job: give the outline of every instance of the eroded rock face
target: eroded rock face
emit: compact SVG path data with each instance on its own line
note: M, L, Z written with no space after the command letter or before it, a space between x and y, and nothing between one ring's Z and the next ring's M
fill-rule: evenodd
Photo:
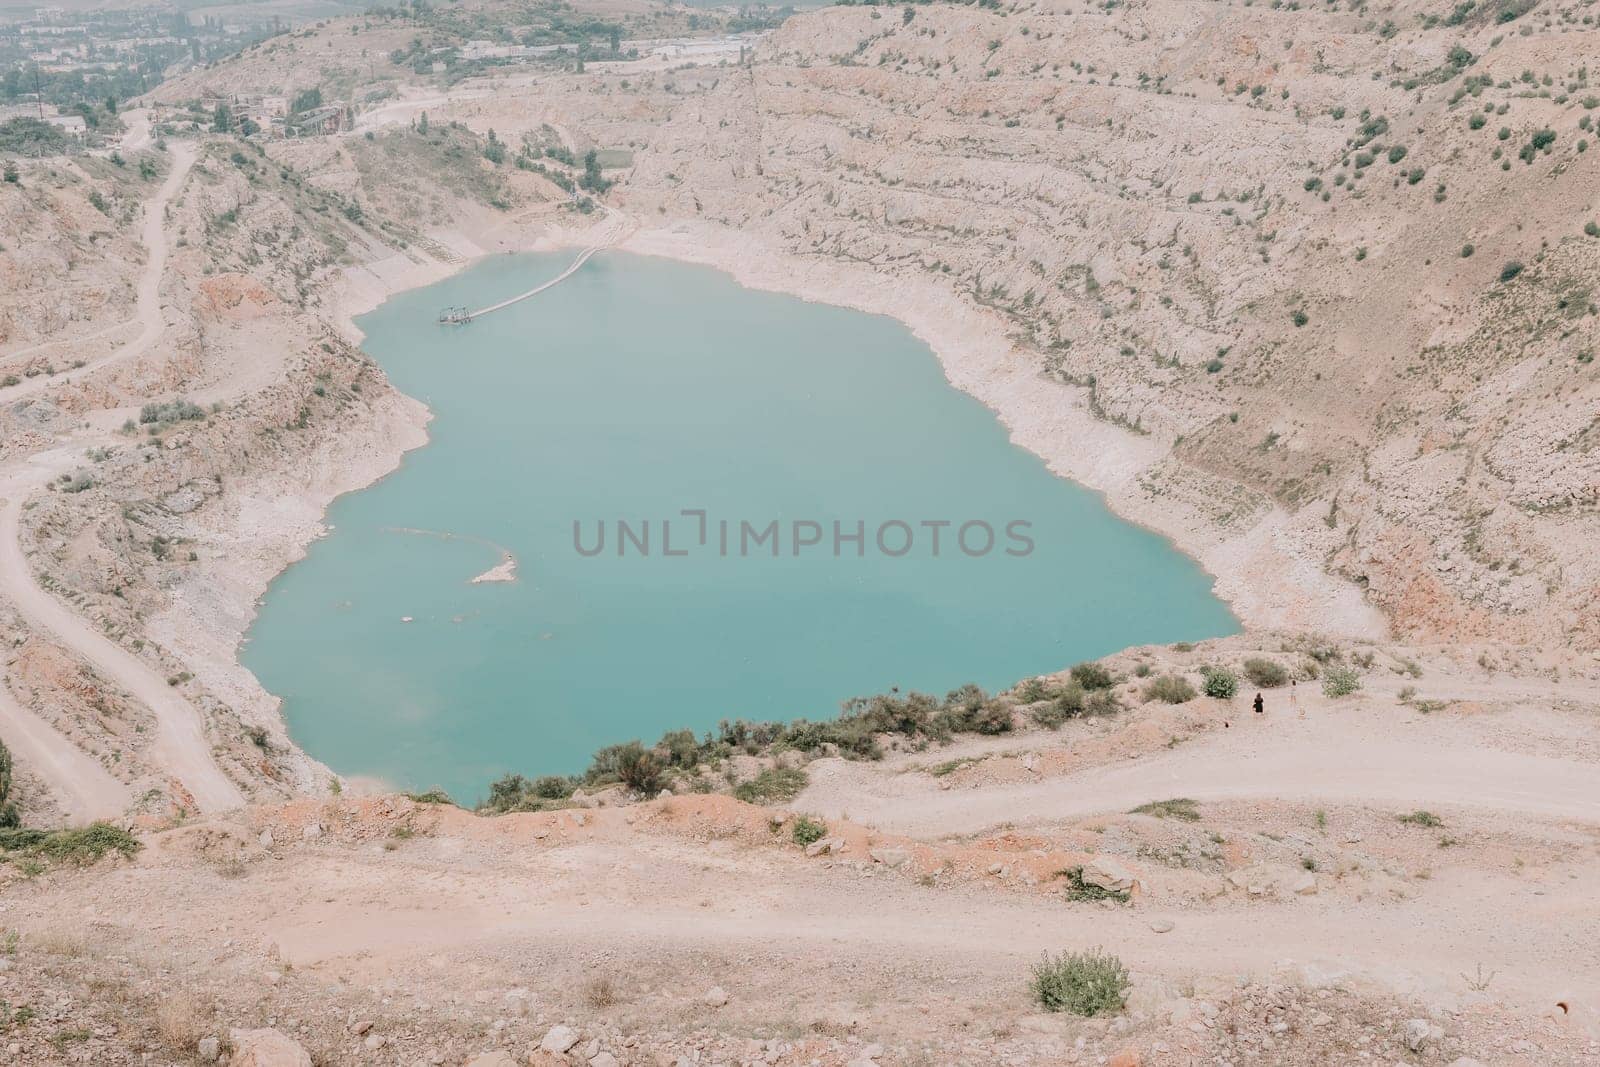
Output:
M1310 626L1344 612L1293 579L1295 569L1333 567L1412 638L1527 640L1538 634L1600 643L1600 565L1585 548L1600 532L1593 505L1600 488L1592 325L1600 270L1584 237L1597 159L1580 150L1582 100L1518 92L1520 71L1576 69L1597 44L1592 29L1524 30L1491 43L1443 23L1408 23L1396 43L1335 13L1157 3L1093 13L1051 1L1020 14L974 6L934 6L901 23L866 8L833 8L789 19L759 51L756 64L666 120L615 198L642 217L664 217L699 244L732 227L743 254L711 255L755 279L903 316L941 344L953 381L998 407L1021 440L1137 516L1187 523L1235 542L1228 566L1255 555L1263 569L1239 571L1244 615L1254 624ZM1060 444L1060 425L1075 410L1130 432L1110 449ZM1550 152L1504 166L1490 155L1503 122L1507 160L1540 125L1557 132ZM1505 106L1508 115L1472 129L1467 114ZM774 249L800 261L764 267ZM1465 74L1485 82L1461 101Z

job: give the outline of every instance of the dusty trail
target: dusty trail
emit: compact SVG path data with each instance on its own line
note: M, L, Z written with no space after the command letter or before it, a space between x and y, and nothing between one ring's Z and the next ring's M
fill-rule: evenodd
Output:
M214 763L199 712L141 660L93 629L90 623L48 594L35 583L20 546L18 522L24 500L15 492L0 510L0 590L32 624L48 632L87 661L102 674L151 709L157 719L157 733L149 748L151 758L183 783L203 811L214 811L239 806L245 801L242 794Z
M146 207L141 237L148 254L137 288L135 321L140 324L140 332L135 338L100 359L63 374L36 377L0 391L0 402L8 403L81 379L102 369L135 358L152 348L166 330L159 293L168 254L168 244L164 228L166 208L180 191L196 160L197 150L193 145L178 142L171 145L172 168L155 196ZM122 322L89 336L95 338L128 326L131 322Z
M130 802L127 789L104 769L99 762L89 756L47 722L17 702L4 681L0 679L0 738L21 762L51 783L58 806L70 821L82 822L115 817L125 810Z
M1318 703L1305 721L1281 714L1263 722L1241 714L1230 730L1218 730L1162 754L1020 784L941 791L932 778L891 777L839 761L813 768L813 787L795 801L799 808L837 817L843 814L886 831L924 837L976 833L1004 824L1037 825L1069 818L1129 810L1143 803L1180 796L1201 800L1263 799L1339 803L1391 804L1400 807L1451 806L1600 822L1600 768L1591 762L1472 746L1427 727L1376 724L1372 718L1347 715Z

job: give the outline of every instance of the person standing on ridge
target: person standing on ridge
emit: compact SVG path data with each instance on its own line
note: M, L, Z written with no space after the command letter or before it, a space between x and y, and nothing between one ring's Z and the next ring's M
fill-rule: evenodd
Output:
M1264 701L1262 695L1258 692L1254 698L1253 705L1255 713L1259 715L1264 714Z

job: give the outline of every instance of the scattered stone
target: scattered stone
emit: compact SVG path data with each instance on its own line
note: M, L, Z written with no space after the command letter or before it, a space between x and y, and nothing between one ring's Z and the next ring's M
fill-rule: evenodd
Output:
M589 1061L589 1067L620 1067L619 1061L614 1055L607 1051L602 1051L593 1056Z
M704 994L702 1000L706 1005L719 1008L727 1005L730 999L728 994L721 986L714 986Z
M201 1061L205 1063L215 1063L220 1055L220 1040L215 1036L208 1036L200 1039L197 1045L197 1052Z
M320 838L323 833L323 827L318 822L312 822L307 824L302 828L301 835L303 840L308 841L314 840Z
M1315 895L1318 891L1318 885L1313 874L1308 872L1295 880L1291 887L1293 892L1297 895Z
M1136 877L1132 870L1115 858L1108 856L1096 856L1092 861L1082 867L1081 876L1083 883L1114 892L1127 892L1133 889L1136 883Z
M261 830L258 840L263 847L271 848L274 842L274 838L271 829L270 828Z
M516 1067L516 1062L507 1052L497 1050L482 1054L468 1061L465 1067Z
M548 1030L539 1046L542 1051L558 1054L565 1053L576 1045L581 1036L569 1026L558 1024Z

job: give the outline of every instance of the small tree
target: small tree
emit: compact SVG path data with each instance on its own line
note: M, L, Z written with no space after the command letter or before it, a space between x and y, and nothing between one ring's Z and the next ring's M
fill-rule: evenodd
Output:
M231 132L234 124L231 110L226 103L218 103L213 114L213 131L221 133Z
M8 161L4 167L3 175L5 183L14 184L20 184L20 176L16 165L12 162Z

